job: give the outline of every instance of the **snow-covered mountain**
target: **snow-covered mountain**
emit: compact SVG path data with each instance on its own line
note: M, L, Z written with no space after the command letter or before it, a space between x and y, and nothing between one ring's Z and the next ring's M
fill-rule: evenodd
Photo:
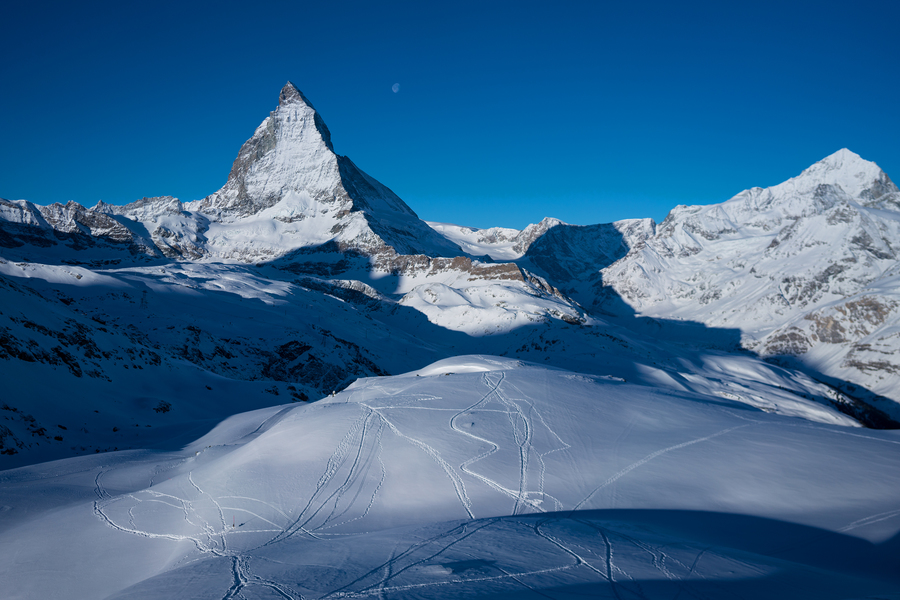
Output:
M852 400L798 372L765 363L751 355L682 347L579 312L578 306L550 291L539 293L517 280L460 278L454 270L421 278L395 278L403 287L390 297L359 281L304 277L287 281L268 277L284 274L279 269L210 262L175 262L162 265L93 268L0 261L0 365L8 394L0 408L0 460L9 467L80 454L156 446L237 411L289 401L312 400L343 388L359 377L403 373L440 359L475 352L505 355L668 389L735 399L766 411L828 423L877 425Z
M281 255L287 250L336 242L340 250L357 250L369 255L384 252L401 254L452 255L460 253L458 248L429 229L406 204L389 189L363 172L349 158L335 154L328 128L309 100L289 81L281 91L278 106L241 148L224 188L204 199L186 204L186 209L208 215L212 222L207 235L212 252L215 256L254 260Z
M676 207L648 238L633 247L625 257L602 270L602 285L591 298L578 298L588 306L613 312L633 311L639 315L672 320L698 322L715 328L739 328L744 346L765 357L779 358L818 372L849 393L859 395L897 417L896 402L900 401L900 283L897 251L900 240L900 191L879 167L847 150L840 150L780 186L750 189L719 205Z
M900 191L879 167L844 148L819 162L791 180L773 187L748 190L723 203L709 206L677 206L658 227L651 219L623 221L607 225L574 226L547 219L524 230L476 229L431 223L435 229L470 252L510 261L539 276L595 317L615 317L626 326L693 346L712 343L726 349L744 348L779 364L796 367L900 421L900 294L897 249L900 238ZM685 331L687 323L703 324L705 328Z
M121 207L100 202L90 210L72 202L39 207L25 201L0 201L0 240L6 248L28 243L61 251L70 260L79 260L78 251L97 245L124 250L133 257L208 258L257 262L271 260L301 248L311 253L322 247L380 256L382 264L397 255L455 256L462 253L458 247L434 232L392 191L360 170L349 158L335 154L328 128L310 101L289 81L280 92L278 107L259 126L251 138L242 146L223 188L201 200L184 204L171 197L146 198Z

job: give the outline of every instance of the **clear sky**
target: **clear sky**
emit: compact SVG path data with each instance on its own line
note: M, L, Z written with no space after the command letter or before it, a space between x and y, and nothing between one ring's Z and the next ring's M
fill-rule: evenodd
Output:
M745 188L777 184L844 146L900 178L900 1L856 2L451 2L242 2L5 2L0 10L0 197L37 202L124 203L145 196L172 195L186 201L204 197L222 186L240 146L277 104L278 91L291 79L316 106L331 130L335 149L393 190L424 219L481 227L522 227L547 215L581 225L643 216L661 220L674 205L721 202Z

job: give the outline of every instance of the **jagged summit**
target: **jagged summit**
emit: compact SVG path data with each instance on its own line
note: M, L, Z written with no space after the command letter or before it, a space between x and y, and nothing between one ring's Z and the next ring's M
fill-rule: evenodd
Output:
M336 157L331 144L330 133L319 115L292 83L287 83L281 91L279 106L259 125L251 138L243 144L234 162L225 186L210 196L191 205L192 209L210 213L226 218L246 217L273 206L292 194L301 194L313 201L334 204L340 197L340 179Z
M256 129L252 137L241 147L225 185L218 191L203 199L186 205L187 210L203 213L218 223L227 224L256 220L266 223L278 222L278 239L269 244L258 239L249 241L254 250L241 249L227 250L227 256L233 258L275 256L300 247L319 246L333 241L344 247L353 247L368 254L389 247L401 254L462 254L460 249L435 233L392 191L362 171L348 158L335 153L328 128L312 104L293 83L289 82L280 90L278 106ZM215 241L217 230L213 228L211 239L215 247L233 247L234 233L223 230L221 244Z
M305 95L289 80L283 87L279 95L279 105L283 106L291 103L300 102L314 109L313 105Z

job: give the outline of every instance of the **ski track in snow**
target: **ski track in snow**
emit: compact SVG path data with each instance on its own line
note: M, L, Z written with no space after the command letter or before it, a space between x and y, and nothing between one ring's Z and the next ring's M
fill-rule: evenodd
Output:
M489 446L486 451L465 461L458 466L461 471L481 481L496 491L509 497L514 501L513 514L519 514L522 505L527 505L537 511L543 511L538 502L529 500L527 486L528 477L527 473L529 456L532 451L533 424L517 403L506 398L501 392L501 385L505 378L504 372L497 372L498 378L492 382L491 373L482 374L482 381L490 389L477 402L458 412L450 419L449 424L454 431ZM518 489L514 490L502 485L501 483L471 469L471 465L483 460L496 453L501 448L497 443L460 428L455 422L462 415L488 411L493 412L505 412L510 422L514 439L519 448L519 480ZM491 399L495 399L507 408L506 412L479 408ZM543 495L543 481L541 477L538 494Z
M525 505L536 512L546 512L541 506L543 498L550 498L558 510L562 505L558 500L544 493L545 464L544 457L553 452L570 448L549 425L533 404L523 400L518 401L508 398L503 392L502 385L505 379L505 374L502 371L482 374L482 382L490 389L478 401L453 415L448 423L452 430L488 446L487 450L478 455L468 459L459 465L459 470L481 481L496 491L511 498L514 502L512 515L521 514ZM456 421L462 416L486 412L502 413L508 416L513 439L518 447L519 461L519 474L518 489L510 489L499 482L473 470L471 466L478 462L486 459L500 450L500 446L492 440L477 435L459 427ZM538 452L533 443L536 421L539 421L549 434L560 442L561 447L549 449L545 452ZM533 454L540 463L537 490L528 491L528 477L529 461ZM494 400L506 407L505 411L484 408L485 403ZM518 402L523 402L528 405L527 415ZM531 495L538 496L537 500L529 499ZM491 375L498 376L495 381Z
M249 562L247 556L230 552L224 544L225 530L220 533L223 545L222 549L217 548L213 541L207 524L204 528L209 545L204 544L199 538L187 535L169 534L159 534L138 529L136 527L128 528L117 524L107 515L103 511L98 502L94 502L94 511L107 525L122 532L148 538L165 539L176 541L190 541L201 554L219 558L231 558L233 566L234 582L232 586L223 598L245 598L241 592L244 588L250 585L256 585L268 588L272 590L282 597L292 600L302 600L302 595L295 593L286 586L277 582L264 579L252 573L249 567ZM128 511L133 523L133 506ZM185 501L185 509L191 504ZM254 530L246 533L256 533L260 530Z
M618 480L623 476L635 469L666 453L706 441L738 429L750 426L752 424L745 424L728 428L704 437L699 438L658 450L631 464L610 477L593 490L582 500L573 507L572 512L576 511L594 496L597 492Z
M599 575L605 580L610 581L607 573L596 568L587 560L553 536L542 531L541 526L550 522L556 521L558 519L554 519L536 523L533 528L537 535L554 545L573 558L575 562L574 566L582 565Z
M544 452L536 453L540 464L538 494L544 498L550 498L554 503L554 510L560 510L563 505L558 499L544 492L545 486L546 463L544 458L550 454L556 452L563 451L572 447L562 439L547 423L540 411L534 410L534 411L544 428L560 443L560 447L550 449Z
M391 592L430 586L435 584L420 584L409 586L385 586L389 580L397 577L409 569L432 560L457 544L499 520L494 517L474 526L470 523L464 523L421 542L414 543L399 555L392 553L392 558L338 589L324 595L323 598L344 597L364 597ZM434 544L440 544L440 548L424 558L409 562L399 569L393 572L394 566L410 557L417 550ZM362 583L368 578L387 569L391 574L374 583L366 585L359 590L354 592L343 591L355 584ZM441 584L455 583L450 581ZM448 543L446 538L452 538Z
M276 506L272 504L259 499L250 497L243 496L229 495L224 496L220 496L219 499L235 499L248 500L254 502L262 504L274 510L280 514L287 520L289 519L288 515Z
M379 422L375 435L375 439L369 455L363 463L362 472L355 475L351 472L339 490L331 512L324 522L313 530L318 532L362 519L368 515L386 479L386 469L382 457L383 450L382 437L384 426L384 422ZM362 493L365 480L373 461L373 457L377 459L380 465L381 475L375 489L372 494L366 507L361 514L348 520L326 526L326 524L346 514L356 503ZM361 480L353 497L341 513L335 514L339 503L350 486L357 479ZM362 451L365 434L365 430L360 445L360 451ZM355 462L353 468L359 463Z
M322 598L363 598L381 594L407 591L428 588L465 585L465 584L508 579L516 579L522 577L556 572L569 569L569 566L565 566L514 573L505 573L501 575L469 578L463 579L392 586L387 586L375 589L369 589L358 592L334 592Z
M313 507L313 503L325 489L344 463L351 448L351 442L355 437L360 428L366 428L370 415L364 414L352 424L350 428L327 461L325 470L318 480L315 488L306 504L294 520L277 535L261 546L268 546L293 536L299 531L316 539L320 539L305 527L325 504L320 502L318 507L311 515L307 516L307 512ZM363 448L361 442L357 449Z
M205 523L204 528L209 536L221 535L222 552L225 552L227 545L225 534L227 530L227 526L224 514L221 507L215 498L205 492L193 481L192 472L188 472L188 480L193 487L203 496L209 498L216 508L220 518L222 528L218 535L212 525L208 523L208 521L198 514L198 517L202 519Z
M267 519L256 513L245 508L237 507L229 507L223 506L222 509L225 510L241 512L246 513L277 528L272 531L282 531L281 527L277 524Z
M507 413L514 439L519 449L519 483L512 514L515 515L519 514L521 506L528 502L527 496L528 472L528 465L529 455L532 449L533 428L530 421L517 403L503 396L500 392L498 383L496 394L498 399L512 411ZM518 426L521 420L521 432Z
M499 380L495 383L491 382L487 374L482 375L482 380L491 389L476 402L470 406L456 413L449 421L449 425L453 430L477 441L488 445L489 449L481 454L465 461L459 465L459 469L463 472L482 481L492 488L512 498L517 498L516 494L496 482L469 469L469 466L493 454L498 451L499 447L496 443L466 431L459 429L455 424L455 420L461 415L473 411L478 407L486 402L496 391L505 376L500 371Z
M439 465L455 488L456 495L470 519L475 519L463 479L432 445L403 432L384 412L405 409L453 412L448 424L453 431L488 447L485 451L462 462L457 469L513 500L512 516L520 514L526 507L538 512L546 512L534 497L553 500L555 510L563 509L560 501L544 493L545 456L571 447L549 425L543 416L530 401L510 398L504 389L505 373L496 371L481 374L481 382L489 389L477 401L463 410L398 403L377 407L358 402L363 412L351 425L329 458L309 498L295 517L264 500L238 495L214 497L195 481L191 470L185 476L196 496L187 499L152 489L113 497L102 484L111 467L101 465L95 477L93 512L108 528L140 537L190 542L200 554L188 562L209 558L230 560L232 582L222 600L245 598L244 590L256 585L279 597L297 600L304 597L286 585L257 576L250 569L251 551L284 541L300 532L313 540L357 534L327 531L367 518L387 478L383 438L386 430L421 450ZM569 517L541 519L531 526L534 535L555 547L571 563L535 570L519 570L492 565L500 574L405 583L398 579L405 573L415 575L416 567L426 567L452 548L502 520L495 518L476 523L468 522L401 550L399 543L390 551L390 559L321 598L380 597L506 579L542 596L540 589L529 582L530 577L575 569L585 569L609 585L615 599L646 598L640 584L621 567L615 557L617 546L624 543L629 564L636 559L627 547L637 548L657 573L678 586L678 598L682 593L704 600L684 579L693 575L703 578L697 571L700 560L710 549L704 548L692 559L682 556L683 561L659 547L583 519L571 519L572 515L603 489L659 456L762 422L744 418L745 423L652 452L615 473L597 486L570 510ZM501 445L458 426L461 416L481 413L505 414L518 452L518 489L511 489L471 468L501 450ZM184 521L196 530L197 534L157 533L139 528L141 503L156 503L182 512ZM553 523L576 522L597 531L598 546L565 540L566 534L551 533ZM276 534L266 542L244 551L230 549L225 538L232 533L267 533ZM275 529L229 530L224 511L242 512ZM225 498L261 504L284 518L284 526L247 507L222 505ZM842 528L843 532L899 516L900 508L859 519ZM128 499L134 503L127 507L127 526L110 516L109 508ZM534 446L537 429L545 430L553 441L547 449ZM720 557L761 573L757 566L721 554ZM537 475L536 490L529 491L529 468ZM184 462L166 468L157 467L153 477ZM844 434L878 441L895 442L848 433ZM500 403L505 409L486 408L492 402ZM213 509L218 518L210 521L206 515Z
M454 488L456 495L466 512L469 518L475 518L471 508L471 501L466 491L465 485L461 478L453 469L449 463L444 460L436 449L421 440L412 437L401 432L398 427L383 414L380 407L373 407L363 403L359 404L364 407L380 418L390 429L397 436L408 441L415 446L422 450L440 466L450 480Z
M518 571L497 565L491 566L502 574L448 579L407 584L391 583L404 573L421 566L440 565L439 558L461 542L506 521L498 517L477 524L465 523L410 546L398 554L395 547L389 560L337 589L326 594L321 598L361 598L396 593L509 579L540 595L545 595L527 581L529 577L583 568L589 570L601 580L607 582L614 597L624 600L632 597L648 598L640 584L614 561L615 548L620 542L632 545L648 555L654 568L668 580L678 582L678 578L664 565L667 560L690 572L696 568L697 560L706 550L699 553L690 569L683 562L671 557L663 551L624 534L609 530L588 521L559 518L541 519L529 527L534 534L560 550L563 555L572 559L571 563L539 569ZM583 547L581 552L544 529L550 524L576 522L595 530L603 543L601 547ZM679 582L679 588L697 598L704 598ZM603 564L596 567L585 552Z
M271 590L280 597L290 600L302 600L303 597L286 586L273 581L264 579L252 573L249 566L249 558L244 556L232 556L232 567L233 583L223 598L223 600L231 600L237 598L245 598L242 593L243 589L251 585L261 586Z
M232 562L233 583L223 599L245 598L241 590L252 585L268 588L281 597L290 600L302 600L302 596L283 584L262 578L252 573L249 566L249 558L243 554L230 551L227 546L226 538L228 530L224 515L225 508L211 495L203 490L193 479L192 472L188 473L188 481L198 493L200 499L207 499L215 506L222 528L218 531L200 514L191 500L149 489L144 491L153 497L144 500L131 493L115 498L107 491L102 482L102 476L109 471L106 467L101 467L95 478L95 493L98 499L93 502L93 513L103 523L114 530L144 538L191 542L201 556L216 558L229 558ZM159 503L182 511L184 521L201 531L205 540L193 535L150 532L137 527L134 510L138 505L145 502ZM128 507L127 512L130 526L123 526L110 517L104 509L127 498L137 503ZM274 523L248 510L239 508L227 510L242 510L276 527ZM260 533L268 530L248 530L233 533ZM264 501L244 497L267 505ZM179 505L162 499L175 500ZM274 531L283 532L283 527ZM198 522L191 521L192 517Z
M107 468L106 466L101 466L95 478L95 493L98 497L99 501L107 500L111 497L106 490L102 484L100 480L105 471L103 470Z
M873 515L857 520L838 530L838 531L843 532L849 531L854 529L886 520L887 520L900 515L900 509L898 509Z

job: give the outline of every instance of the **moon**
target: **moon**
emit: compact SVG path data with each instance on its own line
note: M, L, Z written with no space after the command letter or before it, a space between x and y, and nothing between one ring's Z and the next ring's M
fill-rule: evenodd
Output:
M394 93L398 93L400 89L400 87L399 83L395 83L391 88Z

